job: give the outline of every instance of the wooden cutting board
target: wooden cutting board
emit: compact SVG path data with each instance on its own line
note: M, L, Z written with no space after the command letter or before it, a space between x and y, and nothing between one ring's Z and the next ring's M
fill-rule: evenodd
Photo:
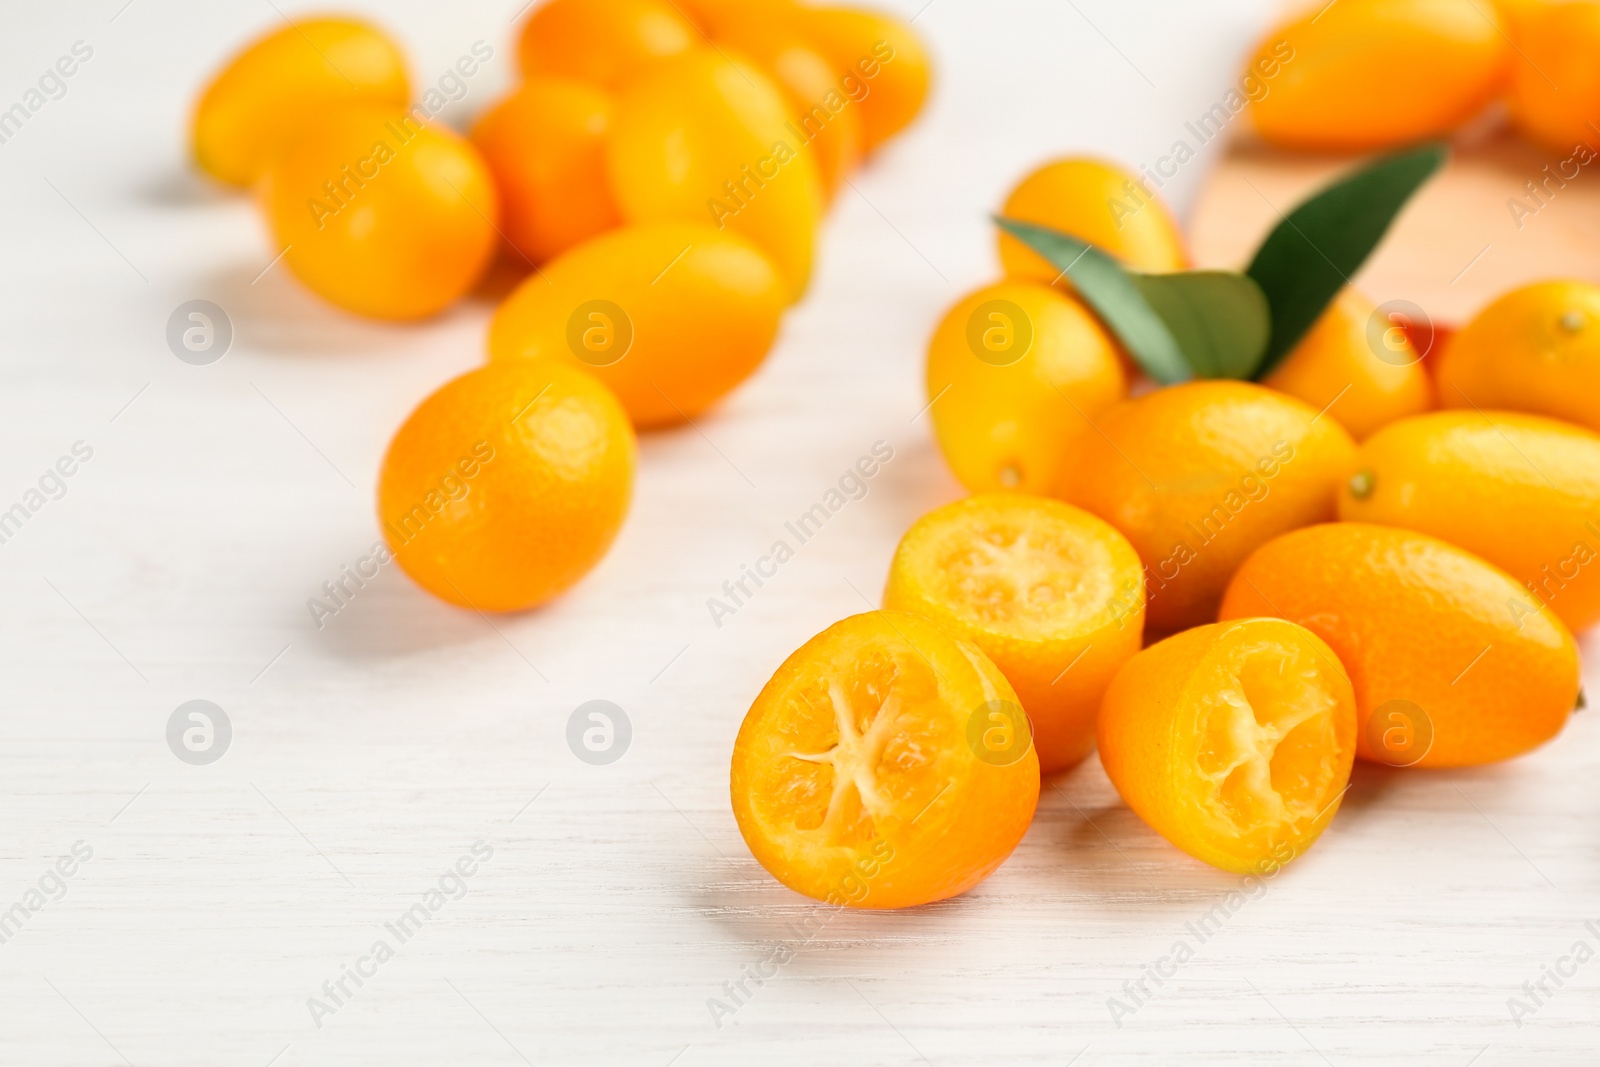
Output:
M1600 157L1582 165L1567 155L1556 155L1519 137L1501 120L1492 119L1456 139L1451 164L1414 198L1371 260L1353 281L1374 301L1409 300L1440 324L1459 326L1493 298L1525 283L1555 277L1573 277L1600 282ZM1284 153L1246 135L1233 145L1197 200L1189 229L1197 264L1215 267L1241 267L1279 217L1330 179L1358 163L1357 157Z

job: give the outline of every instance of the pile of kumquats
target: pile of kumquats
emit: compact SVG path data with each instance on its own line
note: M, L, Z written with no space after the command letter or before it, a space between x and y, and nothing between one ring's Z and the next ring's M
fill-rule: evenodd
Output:
M928 58L910 27L892 18L855 8L808 6L785 0L546 0L522 24L518 46L522 83L478 119L466 138L432 119L447 97L432 88L415 104L402 50L378 28L358 19L333 17L292 22L236 54L204 89L192 118L192 147L199 168L224 183L253 189L287 268L312 292L349 312L390 321L426 318L475 290L495 264L527 275L496 310L487 336L487 365L450 381L422 402L394 437L382 466L377 509L393 559L426 590L455 605L486 611L517 611L541 605L573 585L605 555L628 510L635 467L635 431L681 423L709 408L758 368L773 343L783 311L807 289L819 221L830 197L859 162L916 118L929 90ZM446 75L459 85L494 51L481 42Z
M1388 315L1347 283L1450 151L1438 139L1509 98L1515 123L1552 151L1600 151L1600 0L1507 0L1502 17L1483 0L1342 0L1272 31L1249 68L1273 87L1250 107L1257 133L1281 147L1393 152L1362 163L1287 215L1243 271L1193 270L1179 227L1141 178L1091 158L1053 161L1022 180L995 217L1004 279L957 302L932 334L925 373L932 424L950 468L973 496L928 513L907 531L891 562L882 609L839 621L789 656L751 706L732 751L732 809L752 853L780 882L815 899L873 909L913 906L968 891L1005 861L1033 820L1042 777L1076 766L1094 751L1127 804L1178 848L1227 871L1273 873L1311 846L1336 814L1357 757L1398 767L1459 767L1509 759L1554 738L1582 698L1575 632L1600 619L1600 287L1548 280L1505 295L1449 336ZM522 84L459 137L414 105L400 50L370 24L338 18L299 22L248 47L206 88L193 121L196 160L219 181L254 188L289 269L328 302L372 318L422 319L476 289L493 263L527 274L493 315L485 364L429 396L397 432L381 469L378 512L394 558L424 588L453 604L485 611L524 611L567 590L604 555L629 506L635 431L693 419L755 370L808 279L819 215L853 166L913 120L928 93L929 61L909 26L877 13L772 0L547 0L522 26Z
M1242 273L1191 270L1183 236L1146 178L1093 159L1059 159L1024 177L999 209L998 253L1006 277L959 300L937 327L927 350L926 391L938 444L970 497L924 515L904 536L891 562L881 610L841 620L792 654L759 695L738 736L732 766L733 809L754 855L779 881L812 898L871 909L914 906L965 892L999 867L1030 826L1044 776L1076 766L1094 751L1124 802L1176 847L1225 870L1269 876L1311 847L1337 812L1357 757L1394 767L1454 768L1510 759L1556 737L1581 699L1576 631L1600 622L1600 286L1547 280L1502 296L1452 336L1382 310L1348 284L1408 197L1446 161L1442 137L1509 95L1516 123L1552 151L1586 162L1600 145L1600 3L1518 0L1504 26L1485 0L1322 0L1263 39L1249 73L1271 89L1251 107L1258 135L1285 148L1398 151L1349 174L1289 214Z

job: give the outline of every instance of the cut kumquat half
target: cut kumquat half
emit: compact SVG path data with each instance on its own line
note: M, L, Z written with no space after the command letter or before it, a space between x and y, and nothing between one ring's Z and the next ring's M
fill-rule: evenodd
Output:
M1063 770L1083 760L1093 748L1097 709L1114 674L1142 645L1145 593L1141 559L1126 538L1108 523L1083 510L1056 501L1016 494L991 494L968 498L930 512L909 529L894 556L884 600L886 608L919 614L981 647L1011 682L1033 724L1043 774Z
M1002 863L1024 835L1038 802L1039 768L1026 718L1009 683L981 650L915 615L881 610L844 619L810 640L785 661L757 698L740 729L732 759L731 786L734 814L754 857L784 885L816 900L862 908L901 908L953 897L977 885Z
M1216 867L1242 873L1270 874L1308 849L1331 821L1348 782L1356 750L1356 704L1349 676L1331 649L1307 629L1280 619L1255 618L1201 626L1162 641L1133 657L1114 678L1099 714L1098 737L1102 765L1121 796L1140 817L1174 845Z

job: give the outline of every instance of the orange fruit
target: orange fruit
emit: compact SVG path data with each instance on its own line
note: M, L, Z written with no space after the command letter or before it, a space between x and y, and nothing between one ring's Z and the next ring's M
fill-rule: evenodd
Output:
M1379 318L1372 302L1356 290L1347 288L1282 362L1261 383L1302 400L1337 420L1359 441L1389 422L1430 409L1434 394L1431 381L1403 326L1391 320Z
M1571 0L1494 0L1494 6L1500 14L1502 24L1513 41L1519 40L1530 20L1535 17L1547 7L1571 2Z
M1354 687L1358 712L1358 754L1365 759L1399 765L1446 767L1476 765L1511 758L1542 744L1561 730L1578 696L1579 664L1573 638L1563 623L1511 577L1463 549L1424 534L1391 527L1343 522L1294 531L1263 546L1237 571L1221 607L1222 619L1270 615L1300 623L1326 641L1345 665Z
M1600 46L1600 4L1589 0L1547 1L1523 4L1511 17L1517 49L1514 59L1510 103L1514 122L1522 132L1552 152L1577 157L1562 168L1571 167L1570 177L1577 177L1577 166L1591 162L1600 139L1594 125L1600 122L1600 72L1593 59Z
M686 53L703 42L701 35L670 0L547 0L539 5L525 22L519 40L519 61L524 77L557 76L588 82L603 88L613 88L656 62Z
M1344 520L1405 527L1435 536L1476 554L1522 582L1575 632L1600 621L1600 435L1560 421L1513 413L1449 411L1394 422L1367 441L1358 455L1357 472L1340 492L1339 517Z
M288 268L315 293L346 310L381 319L413 319L435 314L469 290L487 266L495 249L498 208L491 175L472 146L454 133L396 112L350 107L327 118L290 147L268 171L261 193L263 208Z
M385 538L399 564L421 587L451 604L483 611L518 611L544 603L572 586L602 558L622 523L629 504L635 461L634 435L615 399L593 379L555 361L515 361L482 367L452 380L423 401L395 434L382 463L377 504Z
M342 18L301 19L257 39L233 57L203 90L191 119L191 148L197 164L215 179L240 187L252 183L290 143L337 108L353 104L401 111L409 99L409 86L401 50L383 31L365 21Z
M801 151L783 95L769 78L749 63L703 49L662 63L629 82L620 95L608 153L608 175L624 218L631 222L683 221L703 224L740 233L765 250L782 272L791 301L803 294L810 276L816 232L822 209L822 191L813 154Z
M929 344L925 380L936 437L951 469L966 487L975 492L1014 490L1036 494L1047 494L1057 485L1064 465L1071 462L1071 444L1103 411L1126 396L1127 386L1116 342L1078 300L1042 284L1014 280L982 288L955 305L942 320Z
M1303 403L1257 385L1232 381L1199 381L1159 390L1117 405L1095 419L1095 431L1080 435L1065 467L1059 493L1062 498L1107 520L1135 546L1146 566L1147 618L1151 631L1160 635L1213 620L1224 589L1236 568L1255 549L1283 532L1333 518L1338 487L1351 471L1355 444L1340 426Z
M792 9L800 29L830 61L843 89L860 109L863 150L870 154L913 122L926 102L931 80L931 63L923 44L911 25L888 14L848 7L798 5Z
M1008 682L977 647L916 616L880 610L847 618L812 638L786 660L756 698L739 731L732 758L731 789L735 820L755 858L781 883L812 899L861 908L904 908L951 897L975 887L1004 861L1027 831L1038 801L1039 768L1024 715Z
M1189 262L1182 235L1164 203L1130 174L1110 163L1088 158L1064 158L1037 167L1010 192L1000 212L1005 217L1054 229L1094 245L1138 271L1169 272L1184 269ZM998 250L1005 273L1012 278L1065 283L1061 270L1009 234L998 230Z
M608 187L605 166L605 141L612 117L611 98L591 85L566 79L534 77L491 108L474 125L471 137L494 177L502 210L500 231L513 247L512 260L525 266L543 262L586 239L619 225L620 215Z
M1228 871L1269 875L1310 848L1332 819L1346 788L1355 755L1356 709L1350 679L1331 649L1307 629L1278 619L1255 618L1199 626L1162 641L1133 656L1114 677L1099 714L1098 737L1102 766L1124 801L1159 834L1192 856Z
M1341 0L1334 4L1314 6L1265 35L1251 66L1276 62L1277 72L1250 108L1256 129L1265 140L1280 147L1322 151L1365 151L1395 146L1445 134L1482 112L1502 90L1509 75L1510 45L1496 10L1480 0Z
M861 109L844 91L831 63L796 29L794 17L778 17L771 11L756 7L720 18L717 33L718 43L732 48L761 66L782 90L795 120L792 129L799 148L813 156L825 195L831 198L862 155Z
M1143 644L1144 588L1140 560L1128 541L1110 525L1084 511L1058 502L1014 493L970 497L932 511L913 525L898 545L890 569L883 607L919 615L983 649L1012 685L1032 723L1042 774L1054 773L1081 762L1093 748L1096 711L1111 677Z
M523 281L497 310L489 328L488 349L493 360L547 359L584 369L612 389L637 427L676 424L702 413L748 376L763 362L777 332L786 297L785 283L767 256L740 235L697 224L669 222L620 228L575 247Z
M1546 281L1520 288L1500 297L1454 334L1440 356L1436 374L1441 407L1516 410L1560 418L1600 432L1600 286L1578 281Z
M793 0L672 0L708 37L717 38L726 22L752 15L758 15L769 20L780 21L791 18L797 5Z

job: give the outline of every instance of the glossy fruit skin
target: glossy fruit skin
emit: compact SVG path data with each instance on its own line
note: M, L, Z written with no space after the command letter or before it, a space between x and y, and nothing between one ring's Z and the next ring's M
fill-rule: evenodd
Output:
M1127 384L1116 343L1079 301L1043 284L1010 280L978 290L955 305L944 317L929 343L925 381L935 435L955 477L972 492L1016 491L1047 495L1057 484L1077 436L1091 430L1090 421L1127 395Z
M1346 289L1300 342L1261 383L1300 400L1338 420L1358 442L1392 421L1429 410L1433 405L1433 386L1403 327L1374 321L1375 306L1356 290Z
M372 24L357 20L321 18L300 20L255 40L231 59L202 92L191 120L191 149L198 166L217 180L240 187L253 183L289 144L334 109L353 105L402 110L410 92L403 55L393 40Z
M1196 627L1161 641L1130 659L1115 677L1102 705L1097 732L1102 766L1126 803L1163 837L1192 856L1225 870L1268 877L1312 846L1336 813L1352 768L1356 747L1356 706L1349 677L1331 649L1307 629L1277 619L1255 618ZM1237 747L1245 734L1256 747L1255 758L1242 757Z
M795 17L781 17L758 6L725 15L719 21L718 42L757 63L784 92L805 153L813 156L825 196L831 199L846 176L856 167L863 155L860 107L842 90L841 79L828 60L797 30Z
M1506 412L1449 411L1394 422L1366 442L1358 455L1356 475L1340 490L1340 520L1398 526L1427 533L1476 554L1522 582L1576 633L1600 621L1600 435L1557 420Z
M624 218L631 222L681 221L705 224L742 234L767 252L782 273L792 302L802 295L809 280L823 197L814 157L801 149L782 94L767 76L746 61L729 58L708 49L660 63L628 83L618 99L616 118L608 148L608 174Z
M1184 269L1189 262L1183 238L1166 205L1141 189L1133 176L1113 164L1095 159L1074 157L1052 161L1035 169L1011 191L1001 209L1002 216L1055 229L1101 248L1132 268L1148 272L1169 272ZM997 230L999 256L1007 277L1060 284L1062 271L1012 236Z
M516 361L477 368L449 382L426 399L407 419L391 442L381 468L377 505L384 536L401 567L423 588L448 603L478 611L513 612L541 605L572 586L604 557L628 510L636 459L633 433L617 401L593 379L554 361Z
M905 534L892 560L883 607L920 615L983 650L1011 683L1032 723L1042 774L1052 774L1080 763L1093 750L1096 714L1113 674L1141 648L1144 622L1144 588L1141 562L1129 542L1108 524L1086 512L1054 501L1014 493L970 497L926 514Z
M869 155L912 123L923 109L931 86L931 62L923 43L911 25L884 13L847 7L797 5L793 10L801 30L831 62L838 77L846 80L846 90L854 94L859 86L866 86L866 94L858 101L861 117L863 151Z
M737 734L730 775L733 810L741 832L755 857L774 877L798 893L833 904L872 909L905 908L956 896L976 886L1002 863L1025 834L1038 802L1038 758L1028 738L1007 732L1001 758L983 758L968 737L982 729L989 708L1005 706L1026 729L1011 686L981 651L915 615L880 610L847 618L821 632L788 658L758 695ZM841 721L866 740L882 706L899 712L885 723L878 747L858 760L859 742L841 732ZM852 781L839 787L831 763L796 758L795 753L844 759ZM860 782L865 781L873 797L863 802Z
M1518 53L1514 56L1510 104L1515 125L1530 138L1565 158L1581 145L1593 150L1600 145L1600 136L1590 124L1600 117L1600 71L1593 59L1600 46L1600 4L1587 0L1576 2L1547 2L1526 3L1510 18Z
M667 222L619 228L574 248L523 281L497 311L490 325L488 345L491 360L552 359L586 371L612 390L638 428L672 425L701 414L753 372L769 352L784 309L786 289L777 269L763 252L739 235L698 224Z
M546 261L582 241L620 225L620 215L608 186L605 165L605 144L612 117L611 98L593 86L568 79L532 77L486 112L475 124L470 137L494 176L502 211L500 229L513 248L509 257L526 267Z
M700 34L669 0L547 0L536 7L523 26L519 42L519 61L524 77L553 76L588 82L604 89L613 89L656 63L684 54L704 43Z
M1497 299L1451 338L1441 355L1436 372L1440 407L1516 410L1563 419L1600 432L1600 287L1580 281L1545 281L1515 290Z
M1358 711L1358 756L1396 765L1396 758L1375 741L1372 720L1398 700L1431 736L1431 747L1400 762L1421 767L1471 766L1512 758L1544 743L1560 731L1576 701L1580 667L1573 638L1563 623L1510 576L1466 551L1421 533L1392 527L1343 522L1298 530L1266 544L1238 570L1221 607L1222 619L1269 615L1297 621L1326 641L1345 665L1355 689Z
M1510 46L1493 6L1470 0L1343 0L1324 9L1312 8L1266 35L1258 49L1256 63L1276 58L1282 66L1251 110L1257 131L1266 141L1284 148L1319 151L1365 151L1397 146L1448 133L1482 111L1502 89L1509 74Z
M278 248L287 248L282 260L304 284L325 299L349 311L375 318L405 320L433 315L470 290L491 260L496 241L497 199L489 171L472 145L448 130L396 112L350 108L330 116L286 151L266 174L260 196Z
M1147 624L1153 634L1165 634L1214 620L1222 593L1239 564L1258 547L1288 530L1333 519L1337 490L1350 473L1356 447L1346 431L1302 402L1256 385L1231 381L1199 381L1162 389L1116 406L1095 419L1098 432L1081 435L1056 495L1101 517L1125 534L1144 560L1148 595Z

